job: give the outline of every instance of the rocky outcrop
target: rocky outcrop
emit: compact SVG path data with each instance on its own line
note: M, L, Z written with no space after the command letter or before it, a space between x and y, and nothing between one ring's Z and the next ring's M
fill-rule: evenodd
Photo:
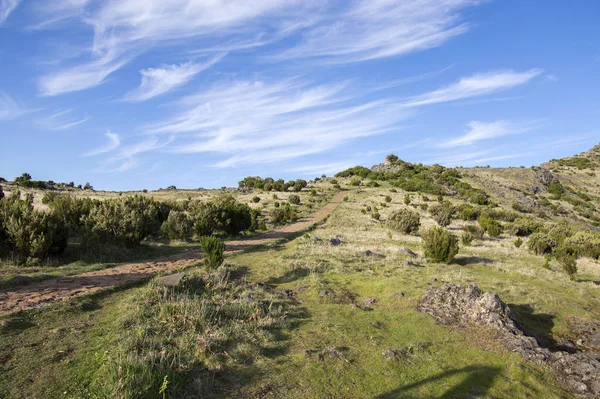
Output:
M421 300L418 307L419 311L435 317L441 324L471 324L493 328L499 331L501 340L510 350L518 352L526 359L543 363L553 368L561 381L571 392L588 397L600 397L600 360L590 352L581 352L571 353L560 351L554 351L541 347L535 338L525 335L513 318L509 307L495 294L482 291L477 285L461 286L448 283L441 287L430 287Z
M560 181L547 169L543 168L539 168L536 172L536 176L537 180L541 182L543 185L548 186L553 183L557 183Z

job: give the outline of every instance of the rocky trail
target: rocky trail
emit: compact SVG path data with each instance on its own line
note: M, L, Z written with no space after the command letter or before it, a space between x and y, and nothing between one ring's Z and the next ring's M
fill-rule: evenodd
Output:
M67 301L79 296L92 294L109 288L152 278L159 272L167 273L196 264L203 258L202 250L186 252L150 261L126 264L111 268L53 279L0 291L0 317L21 311L32 309L56 302ZM284 238L307 228L324 219L336 208L346 193L338 192L328 204L318 210L308 218L287 226L247 239L226 242L226 254L246 250Z

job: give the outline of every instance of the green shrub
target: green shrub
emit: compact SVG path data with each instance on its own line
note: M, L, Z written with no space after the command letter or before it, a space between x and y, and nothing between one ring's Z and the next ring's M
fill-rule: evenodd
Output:
M347 195L343 197L343 201L346 202L350 201L349 200L349 198Z
M451 224L453 212L453 210L449 204L436 204L430 207L429 206L429 211L433 218L439 226L445 227Z
M528 240L527 244L530 250L537 255L543 255L552 253L556 245L556 241L546 234L539 232L531 235Z
M415 233L417 232L420 226L420 217L418 213L414 211L407 208L403 208L396 211L392 212L388 218L387 223L388 227L394 230L400 231L406 234Z
M522 246L523 242L523 241L521 237L517 237L513 242L513 243L516 248L520 248Z
M143 240L149 236L158 232L162 224L159 215L159 203L140 195L114 199L104 200L90 210L89 214L82 217L83 222L99 239L104 241L109 240L115 243L123 243L128 246L139 244Z
M483 239L485 232L482 228L476 225L468 225L464 227L463 226L463 230L471 234L474 238L479 240Z
M380 220L380 213L379 215L378 211L374 210L371 214L372 219L379 220Z
M17 258L19 262L25 262L29 264L34 264L50 255L56 255L62 253L67 248L68 228L64 221L53 213L36 211L33 206L33 196L29 195L24 199L20 199L20 194L17 190L10 197L0 200L0 238L4 241L0 243L0 247L3 247Z
M334 178L330 179L329 181L332 185L336 185L338 184L338 180Z
M361 182L362 182L360 178L356 177L354 177L350 180L349 185L352 186L360 186Z
M423 240L424 253L427 258L434 262L445 263L450 263L459 250L457 237L452 234L442 227L434 227L425 231L420 235Z
M482 213L478 218L478 222L482 229L492 238L497 237L503 232L503 228L501 224L486 213Z
M563 247L558 247L555 254L557 260L560 264L566 274L572 279L577 272L576 255L567 249Z
M173 210L169 214L168 218L162 223L161 230L161 236L171 239L185 240L192 235L193 222L189 217L186 212Z
M458 206L458 213L457 215L459 219L466 221L473 221L477 220L481 213L480 209L473 206L469 204L462 204Z
M469 232L463 232L461 236L461 242L463 246L470 246L472 243L474 239L473 235Z
M405 205L409 205L411 202L411 198L409 194L405 194L404 199L404 201Z
M552 198L555 199L559 199L561 198L563 193L564 193L564 187L559 183L551 183L548 187L548 191L552 194Z
M261 198L257 196L255 196L252 198L252 202L255 203L259 203L261 200Z
M510 234L515 235L519 237L523 237L528 236L534 233L539 231L543 226L542 222L537 221L532 218L528 217L521 218L517 218L508 226L507 230Z
M296 205L300 204L300 198L299 196L295 194L291 194L288 198L288 202L291 204L295 204Z
M392 201L392 197L390 195L386 195L385 197L385 201L388 203L391 203Z
M220 240L216 237L212 236L203 236L200 240L200 244L204 253L204 262L209 268L214 269L218 267L222 264L224 260L225 244Z
M288 203L283 206L275 209L271 211L269 219L271 223L276 224L283 224L298 221L298 215L295 209L291 208Z
M597 260L600 256L600 233L589 231L578 231L564 240L564 246L570 249L575 255L589 257Z

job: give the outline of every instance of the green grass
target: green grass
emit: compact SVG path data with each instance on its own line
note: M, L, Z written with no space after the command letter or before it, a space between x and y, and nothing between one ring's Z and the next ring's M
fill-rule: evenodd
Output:
M415 309L426 288L448 282L463 284L474 282L487 291L495 292L510 305L517 320L544 345L554 345L558 339L578 339L572 325L600 319L600 294L594 281L600 280L598 261L582 260L576 281L571 281L553 261L551 270L542 269L543 258L528 253L526 244L515 249L512 236L504 234L496 239L475 240L471 245L462 249L451 264L433 264L419 256L416 267L402 265L409 258L397 250L404 246L422 255L420 237L394 232L360 212L364 204L381 202L382 195L392 195L391 207L380 209L383 222L389 213L403 205L404 192L390 193L387 188L366 189L361 193L351 192L330 218L310 233L227 257L226 264L236 277L218 281L201 269L191 271L190 285L183 289L166 289L153 282L81 300L88 306L56 305L15 316L13 325L2 329L0 339L0 397L132 397L156 398L166 375L168 382L164 397L265 398L438 398L447 397L543 398L571 398L556 382L551 371L503 348L493 330L475 327L443 326ZM332 246L312 241L312 234L324 240L342 234L342 246ZM424 228L436 224L426 213L419 210ZM455 221L448 227L456 234L466 222ZM390 360L382 355L391 349L396 355ZM264 282L273 287L256 286L252 282ZM245 303L242 298L250 296L256 300ZM376 253L365 257L366 249Z

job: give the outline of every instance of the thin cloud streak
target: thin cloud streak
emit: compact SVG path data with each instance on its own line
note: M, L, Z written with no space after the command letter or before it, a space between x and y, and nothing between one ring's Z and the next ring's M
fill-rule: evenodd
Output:
M111 152L119 147L121 143L120 136L107 130L105 134L109 141L109 143L105 145L93 150L83 154L82 156L87 157L99 155L105 153Z
M2 25L7 19L12 12L18 7L21 2L21 0L0 0L0 25Z
M442 142L439 146L443 148L467 146L483 140L489 140L495 138L524 133L538 128L539 126L535 121L523 124L518 124L507 121L502 120L498 121L490 122L471 121L468 125L468 131L464 135Z
M178 65L167 65L160 68L149 68L140 71L142 78L140 86L135 90L125 95L123 99L125 101L137 102L146 101L152 98L162 95L175 89L187 83L199 73L211 67L223 58L226 54L221 54L202 64L198 64L190 62Z

